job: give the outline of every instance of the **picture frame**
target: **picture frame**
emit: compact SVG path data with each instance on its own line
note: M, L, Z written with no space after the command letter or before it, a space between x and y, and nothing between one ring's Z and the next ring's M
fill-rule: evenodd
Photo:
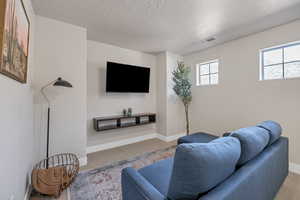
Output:
M30 21L25 8L23 0L1 0L0 3L0 67L0 73L5 75L13 79L22 83L26 83L27 81L28 62L29 50Z

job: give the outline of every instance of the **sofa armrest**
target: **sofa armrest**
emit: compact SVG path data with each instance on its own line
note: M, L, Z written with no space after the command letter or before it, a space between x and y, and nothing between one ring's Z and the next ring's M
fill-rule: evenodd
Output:
M130 167L122 170L122 194L123 200L166 200L166 198L150 183L137 171Z

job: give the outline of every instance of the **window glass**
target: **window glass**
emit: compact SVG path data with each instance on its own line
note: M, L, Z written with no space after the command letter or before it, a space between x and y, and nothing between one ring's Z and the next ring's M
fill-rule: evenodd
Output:
M217 79L219 78L218 71L218 65L219 65L218 61L214 60L216 61L207 62L203 64L198 64L197 67L197 85L209 85L218 84L219 80Z
M282 63L283 62L282 59L282 49L276 49L278 50L274 50L266 51L264 54L264 65L269 65Z
M274 49L270 48L261 51L261 78L262 80L279 79L291 78L300 77L300 42L281 46L273 48Z
M218 74L212 74L211 77L211 84L218 84Z
M300 77L300 62L295 62L291 63L285 64L284 71L285 69L285 77L288 78Z
M297 46L291 46L284 49L284 62L300 61L300 45L295 45Z
M213 73L218 73L218 62L214 62L216 63L211 63L210 68L210 72Z
M274 66L269 66L264 68L264 78L265 80L274 79L279 79L283 77L283 69L282 65L272 65Z
M200 68L200 75L207 74L209 74L209 65L207 64L203 65L201 65Z
M204 76L200 76L200 84L203 85L208 85L210 81L209 80L209 75L202 75Z

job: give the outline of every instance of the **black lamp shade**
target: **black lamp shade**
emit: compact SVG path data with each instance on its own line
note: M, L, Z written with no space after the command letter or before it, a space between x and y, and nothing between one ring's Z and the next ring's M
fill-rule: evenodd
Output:
M53 85L53 86L68 87L70 88L73 87L72 84L65 80L63 80L63 79L59 77Z

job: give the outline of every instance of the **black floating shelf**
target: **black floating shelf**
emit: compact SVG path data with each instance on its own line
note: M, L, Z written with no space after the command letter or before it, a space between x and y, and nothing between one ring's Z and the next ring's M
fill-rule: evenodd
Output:
M152 113L143 113L139 114L136 114L129 116L120 115L118 116L98 117L93 119L94 125L94 129L97 131L103 131L117 129L131 127L149 124L157 122L156 121L156 114ZM112 124L107 125L107 122L109 122ZM124 120L131 120L129 121L122 121ZM141 119L141 118L146 118L142 120Z

